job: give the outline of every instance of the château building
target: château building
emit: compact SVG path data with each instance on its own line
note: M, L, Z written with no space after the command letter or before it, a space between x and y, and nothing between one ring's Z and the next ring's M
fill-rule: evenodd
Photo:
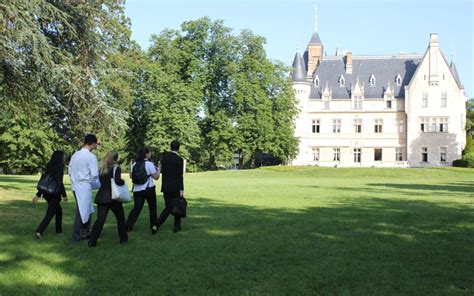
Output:
M430 34L428 47L423 55L405 54L366 56L356 55L351 52L340 53L339 49L335 56L324 55L324 47L316 29L303 56L297 51L294 59L292 77L294 90L298 102L299 112L295 122L295 134L299 140L298 154L292 161L292 165L310 165L356 167L398 167L451 166L453 161L460 158L466 139L466 97L453 60L449 63L440 49L438 34L434 33Z

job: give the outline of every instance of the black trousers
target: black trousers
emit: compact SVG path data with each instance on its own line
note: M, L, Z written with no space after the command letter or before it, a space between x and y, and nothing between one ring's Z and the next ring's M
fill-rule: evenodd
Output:
M42 234L45 230L54 216L55 216L56 232L57 234L62 233L62 209L60 204L61 200L61 195L51 195L49 196L45 196L48 206L46 213L43 219L36 230L36 232Z
M163 195L165 203L165 207L161 213L159 218L158 221L158 225L161 226L166 220L170 214L171 212L174 200L180 197L180 193L178 192L164 192ZM181 218L175 216L174 219L174 228L180 229L181 227Z
M122 203L116 202L112 202L110 203L103 203L97 205L97 219L92 227L92 231L90 237L89 244L95 246L99 237L101 233L109 210L111 210L115 216L117 223L117 228L119 237L121 243L129 240L126 229L125 220L125 216L123 207Z
M77 198L75 193L73 190L74 198L75 196L76 207L75 220L74 220L72 236L71 240L74 241L78 241L84 238L86 238L90 235L92 215L90 215L88 221L85 223L83 223L81 217L78 204L77 203Z
M137 220L144 205L145 200L147 201L149 209L150 221L150 228L157 225L157 204L155 187L150 187L145 190L133 193L134 202L134 206L127 219L126 226L128 229L132 229Z

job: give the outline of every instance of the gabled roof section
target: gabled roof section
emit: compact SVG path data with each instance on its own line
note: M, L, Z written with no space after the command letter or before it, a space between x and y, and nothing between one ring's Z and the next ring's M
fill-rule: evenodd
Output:
M454 61L452 61L449 67L452 74L457 83L460 88L463 88L462 84L461 84L459 76L455 65Z
M309 45L315 45L322 44L322 43L318 34L317 31L315 31L312 36L309 42Z
M362 81L368 81L372 74L376 77L378 82L375 87L369 87L365 86L364 93L364 98L382 98L388 85L384 82L392 81L399 73L401 77L401 85L392 84L391 87L396 98L405 98L404 87L409 84L421 60L422 55L386 55L384 56L353 56L353 70L352 74L346 74L345 67L344 56L337 56L325 57L317 69L315 73L319 78L321 82L328 82L333 91L332 94L333 99L351 99L351 89L356 83L357 77ZM310 99L321 99L321 90L317 89L311 92ZM344 74L345 82L345 87L339 87L339 77Z
M307 82L306 75L306 68L303 59L300 54L298 50L295 55L293 63L293 67L292 80L295 82Z

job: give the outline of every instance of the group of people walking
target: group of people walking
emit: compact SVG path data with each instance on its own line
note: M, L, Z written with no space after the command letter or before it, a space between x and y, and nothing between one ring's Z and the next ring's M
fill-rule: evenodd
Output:
M88 239L88 247L95 247L104 225L109 209L115 215L120 243L128 243L128 233L133 229L146 200L149 208L149 226L152 234L156 234L160 226L164 224L171 212L174 202L180 198L184 198L184 185L183 180L184 160L179 154L180 143L176 140L172 141L170 146L171 152L165 153L162 158L161 165L155 166L151 160L151 152L147 147L139 150L131 168L132 187L134 206L126 220L122 202L112 199L112 179L117 186L122 186L126 183L121 177L121 169L118 165L119 155L117 151L110 151L98 164L96 156L92 152L98 145L97 137L91 133L84 137L84 146L72 155L69 165L69 174L71 182L71 188L76 204L76 212L73 227L71 242L76 242ZM56 224L56 234L62 234L62 209L60 204L61 200L67 201L67 195L64 187L63 178L65 163L65 153L61 151L55 151L46 167L46 172L61 186L57 193L51 194L39 189L32 201L37 202L39 198L44 197L48 204L46 214L36 230L35 235L38 239L42 239L42 234L54 216ZM154 180L158 180L162 175L162 182L161 191L164 197L165 207L158 218L157 213L157 201ZM93 212L92 195L94 189L98 189L94 201L97 205L97 217L92 227L91 226ZM175 214L173 232L179 232L181 228L181 217Z

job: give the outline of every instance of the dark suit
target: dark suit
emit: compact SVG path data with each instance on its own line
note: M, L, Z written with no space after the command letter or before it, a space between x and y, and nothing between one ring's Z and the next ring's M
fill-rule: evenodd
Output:
M117 185L122 186L125 182L121 178L121 170L118 166L115 171L115 177L113 174L113 168L109 168L109 172L105 175L100 175L99 177L101 184L96 196L95 201L98 210L97 219L92 227L92 231L90 236L89 245L95 246L101 233L109 210L113 212L117 221L117 228L120 240L121 243L128 241L128 237L126 229L124 209L122 203L118 201L112 200L111 187L111 182L112 176Z
M162 181L161 192L163 192L164 199L165 203L165 208L160 215L158 222L159 227L164 223L171 212L172 206L175 199L180 197L180 191L184 190L183 177L184 160L180 156L173 152L169 152L164 154L161 163L161 169ZM176 231L181 229L181 217L174 217L174 227Z

